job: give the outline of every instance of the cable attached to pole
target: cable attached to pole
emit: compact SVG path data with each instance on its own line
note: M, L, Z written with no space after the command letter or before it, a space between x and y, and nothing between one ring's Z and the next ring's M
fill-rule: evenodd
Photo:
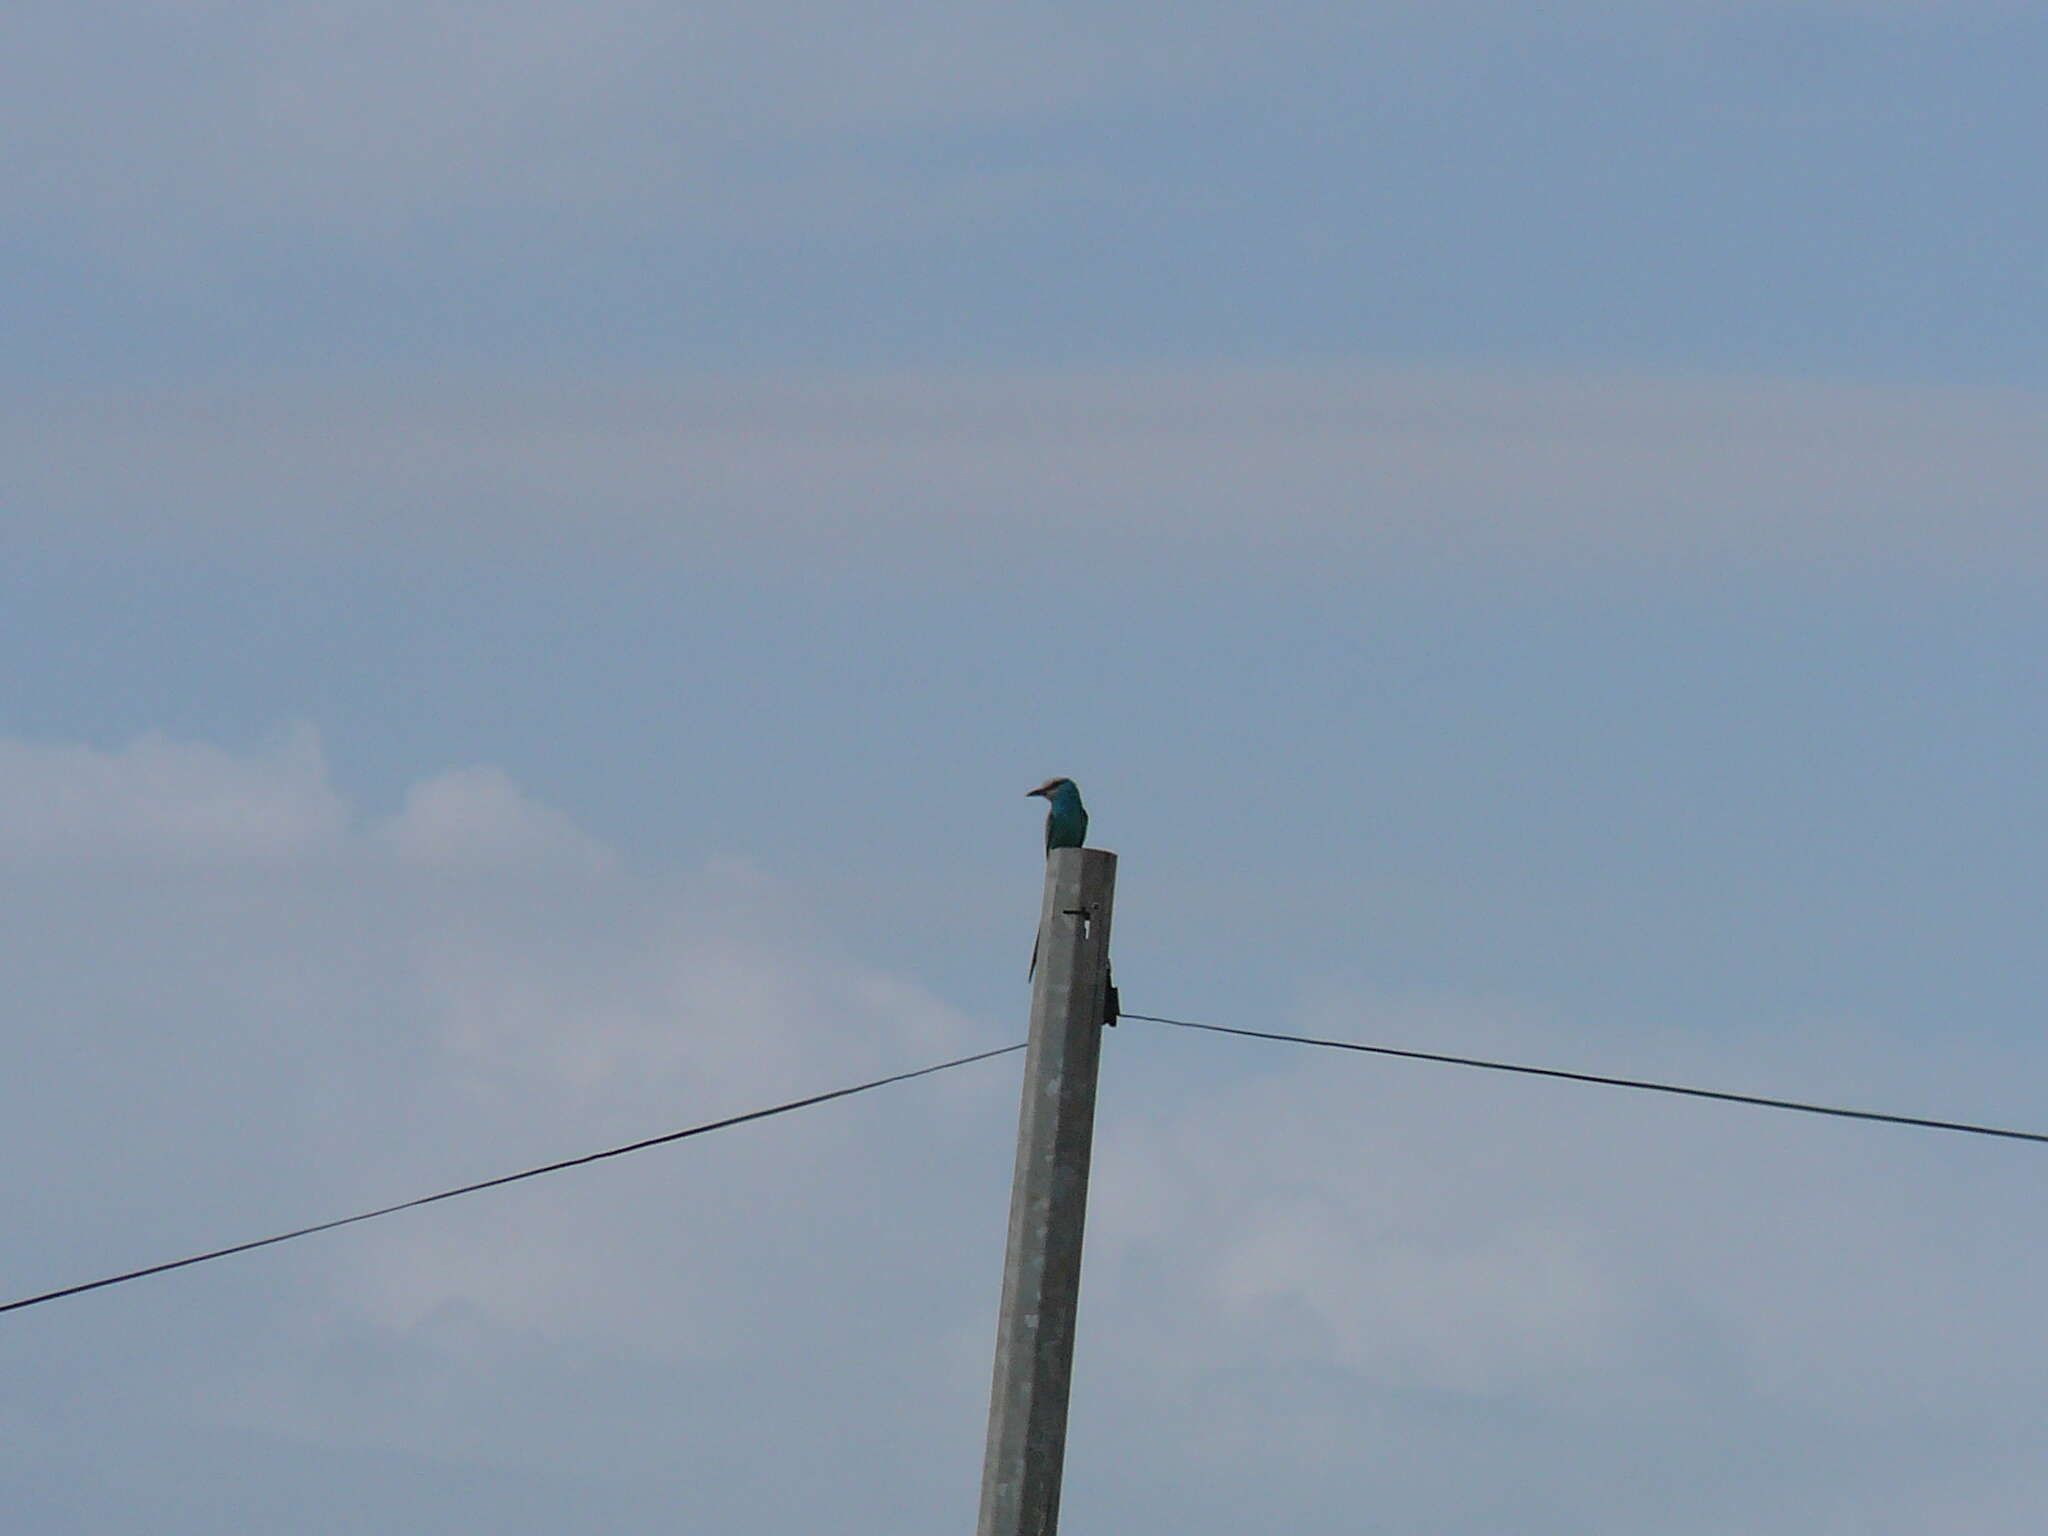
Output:
M411 1209L768 1118L1022 1050L1025 1043L1020 1043L798 1099L615 1147L484 1180L352 1215L3 1303L0 1313L10 1312L281 1243Z
M2042 1133L1699 1088L1689 1086L1362 1043L1273 1032L1126 1012L1121 1017L1205 1032L1600 1085L1887 1124L2038 1143L2048 1143L2048 1133Z

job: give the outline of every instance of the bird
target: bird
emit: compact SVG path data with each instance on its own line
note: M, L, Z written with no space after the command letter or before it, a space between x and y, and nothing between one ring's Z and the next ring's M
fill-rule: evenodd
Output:
M1026 797L1039 796L1048 801L1045 845L1048 853L1056 848L1080 847L1084 845L1088 824L1088 814L1082 802L1078 788L1070 778L1055 777L1028 792Z
M1027 793L1027 797L1040 796L1048 801L1045 840L1047 854L1057 848L1079 848L1084 844L1088 823L1088 816L1077 787L1071 779L1056 776ZM1027 972L1027 981L1034 976L1042 935L1035 937L1031 959Z

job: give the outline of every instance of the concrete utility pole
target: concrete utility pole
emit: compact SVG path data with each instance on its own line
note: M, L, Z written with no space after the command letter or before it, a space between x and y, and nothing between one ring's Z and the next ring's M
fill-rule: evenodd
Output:
M1053 1536L1057 1529L1100 1043L1108 1005L1108 954L1116 861L1114 853L1088 848L1057 848L1048 853L999 1324L978 1536Z

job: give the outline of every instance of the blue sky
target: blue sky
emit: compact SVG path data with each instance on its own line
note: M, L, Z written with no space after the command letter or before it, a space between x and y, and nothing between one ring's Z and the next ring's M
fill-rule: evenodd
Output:
M2045 526L2039 16L2007 4L1797 3L1230 9L590 5L28 7L0 55L0 643L0 959L12 999L0 1087L0 1293L21 1294L998 1044L1022 1032L1043 776L1073 773L1121 867L1116 970L1130 1008L2038 1128ZM1416 1531L2033 1531L2048 1508L2028 1150L1179 1035L1132 1023L1108 1042L1066 1515L1069 1529ZM973 1518L1015 1105L1011 1062L3 1319L0 1472L30 1536L123 1529L956 1531Z

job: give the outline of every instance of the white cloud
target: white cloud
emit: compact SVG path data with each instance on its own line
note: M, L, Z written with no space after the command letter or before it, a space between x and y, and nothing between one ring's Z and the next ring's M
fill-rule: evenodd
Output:
M500 769L473 768L448 772L410 787L402 810L382 831L402 859L438 864L512 864L561 862L597 870L611 863L610 852L576 828L568 818L525 797Z
M663 1131L964 1051L975 1033L967 1021L907 979L880 975L837 952L775 879L745 866L715 864L684 880L638 873L494 768L459 769L418 783L386 823L357 819L330 783L310 729L252 755L150 736L120 751L0 742L0 848L45 856L15 863L0 885L21 989L104 946L121 960L98 985L137 986L149 1017L127 1017L51 980L42 1006L81 1024L43 1037L76 1075L77 1090L214 1095L209 1079L260 1084L261 1095L296 1107L289 1146L251 1147L229 1125L210 1134L285 1171L312 1161L321 1175L294 1193L301 1209L359 1205ZM540 1197L509 1227L499 1210L361 1233L337 1264L348 1303L399 1331L452 1308L514 1331L567 1331L650 1348L663 1338L701 1339L705 1318L672 1295L672 1268L695 1238L671 1222L641 1232L630 1211L646 1176L613 1172L562 1198ZM766 1140L764 1166L789 1175L792 1154L862 1161L829 1127L803 1123ZM174 1065L162 1077L108 1081L140 1028ZM702 1223L742 1243L747 1213L713 1196ZM139 1137L152 1117L146 1102L73 1108L126 1116ZM926 1095L915 1115L957 1119L944 1098ZM186 1207L167 1147L165 1202ZM138 1198L156 1181L138 1169Z
M1896 1426L2021 1411L2037 1361L2012 1355L2032 1273L2048 1249L2003 1214L2033 1173L2004 1145L1360 1057L1334 1057L1248 1041L1155 1041L1162 1051L1240 1052L1243 1081L1112 1130L1103 1151L1095 1299L1144 1323L1106 1345L1128 1369L1184 1393L1217 1370L1344 1369L1383 1388L1499 1402L1559 1401L1589 1389L1642 1409L1672 1393L1749 1399L1818 1426ZM1768 1040L1640 1040L1477 1003L1453 1009L1366 997L1321 1007L1309 1033L1842 1102L1826 1085L1854 1062L1864 1105L1971 1115L2013 1081L2036 1081L2048 1063L2031 1042L1992 1052L1973 1039L1974 1068L1947 1051L1838 1023Z
M333 849L344 834L348 813L328 781L316 734L303 726L253 754L239 755L207 744L181 743L152 734L112 752L81 745L0 739L0 850L12 855L69 858L134 856L206 861L291 858Z
M2036 1169L2016 1149L1391 1063L1321 1058L1131 1024L1119 1031L1101 1117L1071 1503L1111 1519L1160 1503L1189 1531L1243 1530L1242 1505L1278 1507L1302 1530L1373 1485L1396 1523L1498 1530L1489 1501L1516 1501L1531 1532L1640 1529L1662 1492L1630 1492L1639 1465L1713 1492L1660 1530L1871 1528L1885 1510L1964 1512L1984 1532L2024 1531L2040 1505L2037 1456L1982 1431L2036 1410L2043 1352L2027 1343L2043 1242L2021 1221ZM630 868L488 768L429 778L384 826L352 818L307 737L251 754L155 740L115 753L10 744L0 758L17 787L68 768L70 837L94 860L11 860L0 872L0 958L10 979L14 1072L0 1078L0 1163L38 1173L0 1188L9 1294L633 1139L964 1050L989 1036L918 985L844 955L770 874L731 864L670 879ZM665 1509L680 1477L698 1501L786 1500L789 1529L858 1488L881 1501L842 1530L935 1529L971 1508L1015 1103L1015 1072L994 1066L522 1185L13 1318L0 1411L37 1458L119 1465L140 1509L160 1483L145 1450L168 1425L294 1444L295 1454L378 1468L361 1529L410 1504L423 1461L480 1477L592 1478ZM1997 1062L1810 1023L1782 1036L1708 1042L1566 1029L1530 1006L1332 997L1306 1022L1319 1031L1821 1096L1852 1058L1868 1098L1950 1111L2040 1077L2040 1051L2023 1041ZM318 829L258 859L222 857L285 785ZM131 806L213 806L169 837ZM16 1412L14 1386L67 1414ZM501 1528L559 1528L514 1510Z

